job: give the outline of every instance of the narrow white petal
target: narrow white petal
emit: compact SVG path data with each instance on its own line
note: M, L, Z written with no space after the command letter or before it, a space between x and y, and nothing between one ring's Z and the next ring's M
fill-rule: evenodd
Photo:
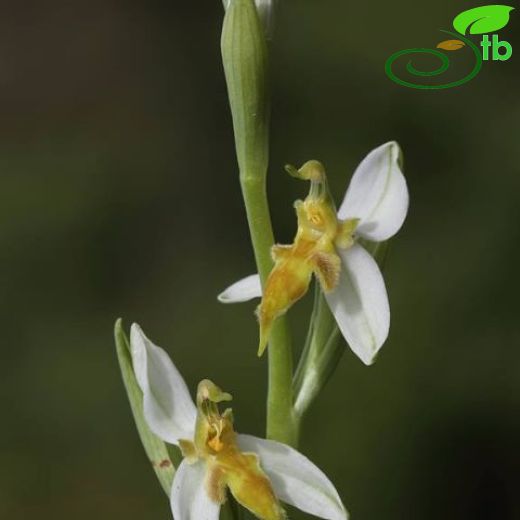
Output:
M218 300L222 303L235 303L244 302L262 296L262 291L260 279L258 273L253 275L250 275L236 282L223 291L222 293L218 295Z
M406 182L399 165L399 160L401 153L398 143L392 141L384 144L370 152L358 166L352 178L338 213L340 219L360 218L360 222L356 232L361 236L373 241L383 241L394 235L402 226L408 210L409 198Z
M339 284L333 291L325 295L330 308L346 341L357 356L367 365L372 364L378 351L388 336L390 320L390 313L388 299L384 281L380 270L377 264L370 254L360 245L356 244L349 249L339 252L342 262Z
M205 462L199 462L189 465L186 460L183 460L175 474L172 487L171 500L171 507L174 520L219 520L220 505L212 501L207 494L205 487Z
M238 439L239 448L243 451L256 453L259 457L261 466L269 478L276 495L280 500L296 507L305 512L327 520L346 520L348 516L337 491L325 474L306 457L292 448L284 444L247 435L239 434Z
M134 323L131 328L131 351L135 375L143 394L143 406L145 418L151 430L163 440L173 444L178 444L178 439L193 439L196 417L196 409L184 380L165 351L151 342L145 335L139 325Z

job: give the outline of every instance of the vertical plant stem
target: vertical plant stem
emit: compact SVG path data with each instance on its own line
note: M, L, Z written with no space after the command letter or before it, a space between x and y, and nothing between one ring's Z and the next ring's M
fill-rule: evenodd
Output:
M221 43L222 56L233 122L236 151L240 174L240 181L246 209L251 239L258 270L263 285L272 267L270 252L274 240L266 192L266 177L268 164L269 142L269 98L267 76L267 62L268 54L265 31L253 0L229 0L224 19ZM292 405L292 375L293 369L291 343L285 319L279 318L273 328L268 348L269 368L267 411L267 437L290 444L295 444L297 437L294 424Z
M297 445L298 434L295 429L295 423L293 415L293 392L292 388L293 366L292 349L290 335L285 317L281 317L276 320L271 333L268 351L268 367L269 373L267 407L267 437L282 442L292 445ZM265 183L259 183L257 178L249 179L241 177L241 182L256 262L263 285L273 265L270 255L270 249L274 243L265 188Z

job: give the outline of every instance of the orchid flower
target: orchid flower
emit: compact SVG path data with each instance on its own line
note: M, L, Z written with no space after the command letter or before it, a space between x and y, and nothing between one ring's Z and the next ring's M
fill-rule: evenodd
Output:
M290 447L280 443L234 432L231 409L219 412L219 403L231 400L231 396L224 392L209 380L199 382L195 405L192 400L185 382L166 352L148 339L138 325L134 324L131 330L131 353L135 375L143 394L143 412L150 429L165 442L178 446L184 457L175 474L171 492L171 508L175 520L218 520L220 508L225 501L227 489L240 504L262 520L281 520L287 518L279 501L295 506L303 511L328 520L347 520L347 513L336 490L325 474L304 456Z
M257 310L260 326L260 354L266 346L273 321L306 293L313 274L318 278L326 299L342 334L353 351L365 364L371 365L388 335L390 320L389 303L384 281L377 263L359 242L359 238L379 243L390 238L401 228L407 213L409 200L406 182L400 168L400 148L396 142L388 142L371 151L358 166L348 187L342 203L337 214L327 188L325 173L321 164L311 160L299 169L288 169L292 175L311 181L310 193L306 199L295 203L298 221L298 230L293 244L286 246L275 245L272 249L274 266L266 281L263 293L258 275L251 275L233 284L217 297L222 303L235 303L262 296L262 301Z

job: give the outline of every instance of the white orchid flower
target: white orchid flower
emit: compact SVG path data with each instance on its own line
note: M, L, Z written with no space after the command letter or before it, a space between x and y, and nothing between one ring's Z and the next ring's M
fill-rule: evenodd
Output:
M239 503L262 520L281 520L286 518L280 500L312 515L330 520L347 520L347 513L336 490L325 474L304 456L290 447L280 443L234 432L230 408L221 414L218 408L218 403L230 400L232 396L223 392L207 379L198 385L196 404L192 400L185 382L165 351L151 342L135 323L131 329L131 351L135 375L143 394L143 412L150 429L165 442L179 446L184 457L175 474L171 492L171 508L175 520L217 520L228 489Z
M384 281L377 263L357 240L361 238L376 242L385 241L398 232L406 217L409 201L407 185L400 168L400 148L396 142L388 142L371 151L358 166L351 180L337 215L327 194L325 175L321 165L315 161L310 161L294 174L311 181L311 192L305 201L298 201L295 205L298 217L298 232L291 246L273 246L275 265L267 280L265 292L258 313L261 331L260 352L265 348L272 321L284 312L307 291L312 274L316 275L325 293L325 297L343 336L353 351L365 364L371 365L388 335L390 320L389 303ZM236 303L263 296L258 275L250 275L227 288L217 298L224 303ZM325 185L325 191L315 188L320 183Z

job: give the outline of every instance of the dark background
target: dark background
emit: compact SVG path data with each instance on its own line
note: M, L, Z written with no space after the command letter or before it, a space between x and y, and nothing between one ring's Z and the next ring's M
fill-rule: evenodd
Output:
M219 47L221 2L79 0L67 2L0 2L0 301L1 341L0 517L8 519L170 519L169 507L139 444L119 375L112 339L115 318L139 322L155 342L166 347L192 387L208 376L235 395L234 407L239 430L262 435L264 424L265 360L255 358L257 331L252 304L232 307L218 305L215 295L230 282L254 270L239 188ZM513 44L513 59L503 63L486 62L479 76L463 86L445 91L419 91L397 86L384 75L384 62L391 53L412 46L434 47L457 13L480 4L444 0L377 2L282 0L273 52L273 119L269 191L277 239L288 242L295 228L292 203L307 187L284 174L282 164L316 158L325 162L338 202L355 166L370 149L392 138L403 146L411 198L408 220L393 245L385 273L392 307L392 331L376 365L368 369L348 350L335 376L308 417L301 448L332 477L354 519L519 519L520 335L518 324L520 184L519 13L499 35ZM310 306L307 298L290 314L295 330ZM299 349L304 330L294 331Z

